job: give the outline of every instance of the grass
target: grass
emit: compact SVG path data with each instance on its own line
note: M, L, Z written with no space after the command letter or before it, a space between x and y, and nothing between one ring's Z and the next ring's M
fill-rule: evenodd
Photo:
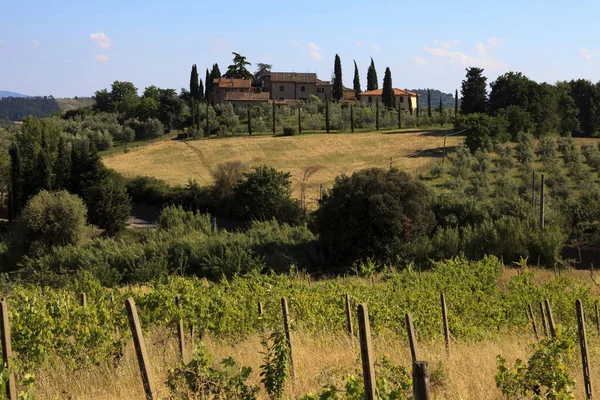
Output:
M125 153L104 156L106 166L114 169L129 177L140 175L154 176L173 184L185 184L190 179L195 179L202 185L212 184L211 172L218 164L230 161L240 161L252 167L265 164L291 173L295 196L299 196L299 187L304 169L310 166L323 166L309 181L309 192L318 195L319 185L331 187L336 176L369 167L389 168L389 161L392 156L394 167L410 172L417 172L441 155L444 142L443 136L450 131L439 129L428 130L397 130L348 134L305 134L293 137L249 136L189 141L164 141L135 149ZM445 143L449 148L463 142L463 137L450 136ZM413 157L406 157L421 150L432 150Z
M488 400L501 398L501 394L495 386L496 356L501 354L511 366L516 358L526 360L530 354L530 346L534 341L533 335L526 332L505 332L483 341L452 340L450 357L446 357L443 341L419 341L420 358L428 361L431 369L442 371L432 385L432 398L453 400L464 399ZM36 393L40 399L74 399L129 400L144 398L142 384L134 350L130 341L117 368L110 361L92 368L71 372L58 361L52 370L37 372ZM360 350L357 342L352 343L344 333L324 335L310 335L300 331L292 331L296 368L296 379L288 387L287 398L292 399L309 392L316 392L325 384L339 384L345 375L360 372ZM224 341L214 337L205 337L203 341L214 364L231 356L239 366L248 366L253 369L248 381L261 387L261 399L267 399L259 377L262 361L260 335L253 335L231 341ZM174 329L151 329L146 335L146 347L149 355L154 385L159 398L168 398L169 394L165 384L168 369L178 364L178 352ZM385 356L406 367L410 366L410 351L406 338L386 333L373 338L375 358ZM584 398L578 349L568 369L570 374L576 381L575 398ZM591 366L600 363L600 337L592 332L588 332ZM561 273L587 285L591 283L588 271L566 270ZM532 268L536 282L542 282L552 279L554 272ZM514 269L505 269L498 283L503 285L518 272ZM592 367L592 381L595 390L600 390L600 370ZM188 355L192 348L189 336L186 340ZM594 287L594 295L598 295L598 287ZM377 285L386 284L378 280Z

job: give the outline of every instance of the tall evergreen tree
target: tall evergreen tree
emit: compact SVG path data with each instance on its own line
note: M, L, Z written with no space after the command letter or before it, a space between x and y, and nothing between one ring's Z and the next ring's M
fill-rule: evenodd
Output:
M471 67L466 69L467 72L465 80L462 81L461 95L462 99L460 112L463 114L478 113L484 113L487 108L487 78L483 74L483 69L476 67Z
M394 92L393 88L391 72L388 66L385 71L383 83L382 98L382 103L388 108L394 108Z
M332 85L332 96L334 100L339 101L343 100L344 88L342 78L342 72L341 59L337 53L335 57L334 68L334 75Z
M458 115L459 109L459 102L458 95L458 91L456 88L455 93L455 109L454 111L455 115Z
M235 52L231 52L234 56L233 63L228 66L228 70L226 72L223 76L224 78L245 79L252 79L253 75L247 70L246 66L252 65L247 61L245 56L243 56Z
M440 116L443 112L443 105L442 98L440 95L440 102L438 111L440 114Z
M198 91L199 95L199 100L203 100L205 97L204 85L202 80L200 78L199 83L199 87Z
M193 64L192 67L190 78L190 93L191 99L198 100L200 99L199 86L199 78L197 70L196 64Z
M377 90L378 88L378 83L377 74L374 63L373 59L371 57L371 63L368 69L367 74L367 91Z
M212 83L211 78L211 76L208 68L206 69L205 82L205 96L204 96L207 101L210 102L211 88Z
M222 76L221 72L220 71L219 67L217 63L214 63L212 69L212 74L213 78L221 78Z
M431 94L430 89L427 89L427 94L428 112L428 117L431 118L432 116L432 111L431 98Z
M355 95L356 99L359 99L359 94L361 93L361 89L359 73L356 61L354 61L355 71L354 70L353 90L355 91Z

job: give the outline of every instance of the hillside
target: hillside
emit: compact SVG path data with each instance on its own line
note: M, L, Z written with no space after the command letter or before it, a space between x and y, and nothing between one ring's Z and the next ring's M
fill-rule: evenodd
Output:
M454 94L445 93L435 89L431 89L431 98L432 108L436 108L439 107L440 97L442 98L442 103L444 108L455 108L455 101ZM427 89L411 89L411 91L416 92L419 96L419 107L423 109L427 108Z
M21 98L23 97L27 97L27 95L24 95L19 93L8 91L0 91L0 98L13 97L17 97Z
M60 98L56 99L58 103L59 107L61 111L68 111L84 107L93 106L95 103L95 99L90 97L80 97L76 98Z
M13 121L20 121L25 117L31 115L40 118L48 117L60 111L68 111L88 106L92 106L96 101L92 98L68 98L56 99L51 96L46 96L42 97L10 97L0 98L0 119L7 119Z
M268 164L280 170L291 172L295 197L299 197L299 188L304 169L310 166L322 166L322 169L312 176L309 186L310 198L316 197L321 183L326 187L331 187L336 176L370 167L388 168L390 157L393 157L393 165L408 171L416 171L421 167L426 167L434 158L440 155L444 140L443 136L447 131L425 131L405 130L398 133L322 134L314 134L289 137L258 136L188 141L177 141L173 140L156 143L126 153L105 157L104 162L107 167L115 169L128 177L143 175L156 177L173 184L186 184L189 179L196 179L201 186L212 183L211 171L219 164L231 161L240 161L250 166ZM462 142L462 137L451 136L447 138L447 146L452 147ZM406 156L425 149L433 150L412 158Z

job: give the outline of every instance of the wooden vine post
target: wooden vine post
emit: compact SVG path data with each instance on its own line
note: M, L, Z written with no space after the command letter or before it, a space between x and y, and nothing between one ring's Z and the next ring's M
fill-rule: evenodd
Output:
M134 344L144 388L145 394L147 400L153 400L157 397L154 396L154 391L152 387L152 377L144 340L135 303L134 299L130 297L126 301L126 306L130 328L132 333Z
M545 299L545 303L547 315L547 319L550 332L552 338L556 338L556 330L555 323L554 321L550 303L548 299Z
M0 336L3 362L4 366L9 369L8 384L6 390L6 394L9 400L17 400L18 398L15 381L14 373L12 369L13 365L13 357L10 333L9 314L6 299L2 298L0 305Z
M581 300L577 298L576 303L577 316L578 324L578 329L580 346L582 361L582 365L584 381L584 385L586 397L587 400L592 399L593 394L592 393L591 376L589 362L588 346L586 334L585 320L583 306Z
M326 131L328 133L330 133L330 124L329 105L329 99L326 93L325 98L325 113Z
M414 364L414 362L418 361L418 349L416 337L412 320L412 317L410 313L406 313L406 322L409 342L410 346L412 360Z
M536 340L540 340L539 339L535 318L535 317L534 313L533 313L531 304L528 304L527 312L532 324L532 327Z
M276 133L276 109L275 100L273 100L272 103L272 132L274 136Z
M350 298L348 294L346 294L345 297L346 312L347 326L348 334L353 341L354 336L352 319Z
M248 133L250 137L252 134L252 121L250 105L247 109L247 123Z
M80 302L82 307L86 307L87 305L87 299L86 294L84 291L82 294L81 292Z
M449 357L450 351L450 338L448 322L446 302L444 293L441 293L440 297L442 313L443 326L446 351L446 352Z
M548 327L546 319L545 312L544 303L542 302L540 302L540 310L542 322L542 325L545 337L548 337Z
M264 312L263 307L263 306L262 302L258 302L258 312L259 316L262 316Z
M367 304L363 303L358 306L358 313L359 331L361 355L362 366L365 392L365 400L376 400L376 384L374 368L373 355L371 340L370 324L369 320Z
M413 376L413 396L414 400L430 400L430 377L428 367L428 363L425 361L414 361L413 364L413 368L412 372Z
M184 322L181 311L180 297L178 295L175 300L177 311L180 317L178 320L177 328L178 346L179 354L181 362L185 362L185 337Z
M378 132L379 128L379 100L380 99L376 98L376 129Z
M301 112L301 107L299 105L298 110L298 133L301 134L302 132Z
M290 376L294 379L294 366L293 351L293 347L291 337L290 326L289 309L287 300L286 296L281 299L282 310L284 325L284 330L289 348L289 354Z

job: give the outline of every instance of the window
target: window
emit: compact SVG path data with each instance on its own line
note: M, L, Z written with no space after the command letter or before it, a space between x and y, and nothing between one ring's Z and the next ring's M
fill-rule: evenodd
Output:
M300 90L301 92L305 92L305 86L301 86Z
M368 98L368 102L371 103L373 102L372 96L369 96Z
M283 92L284 90L284 86L280 86L280 92Z
M402 96L400 96L400 103L404 103L404 97Z
M239 92L245 92L245 90L244 89L240 89Z

